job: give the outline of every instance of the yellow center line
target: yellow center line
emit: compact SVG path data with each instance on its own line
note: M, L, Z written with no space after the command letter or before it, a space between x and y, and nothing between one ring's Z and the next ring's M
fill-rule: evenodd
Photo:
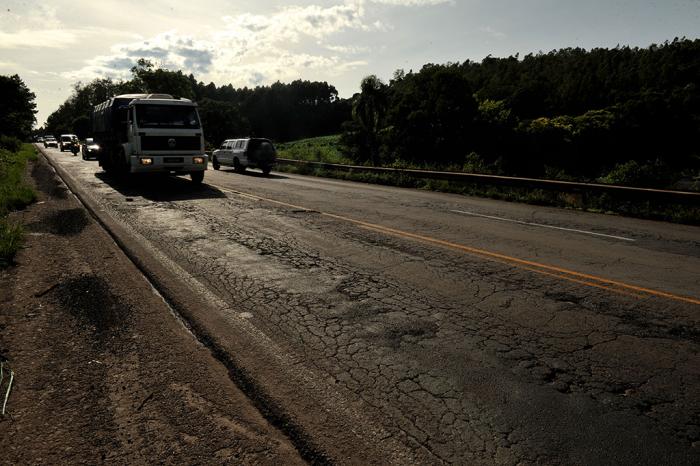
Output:
M588 281L578 279L557 273L549 272L539 269L519 264L514 264L510 261L507 261L496 258L488 257L478 254L478 256L496 262L516 267L536 273L591 287L594 287L615 293L640 299L644 298L643 295L595 283ZM395 234L384 229L376 228L363 225L358 225L362 228L397 236ZM477 254L469 252L474 255Z
M387 234L438 245L510 265L538 273L589 286L603 289L613 292L641 298L640 294L660 297L682 302L700 305L700 299L634 285L614 280L528 260L435 238L392 228L340 215L324 212L318 212L322 216L344 221ZM313 209L255 195L248 193L212 185L220 190L252 199L276 204L295 209L317 212Z

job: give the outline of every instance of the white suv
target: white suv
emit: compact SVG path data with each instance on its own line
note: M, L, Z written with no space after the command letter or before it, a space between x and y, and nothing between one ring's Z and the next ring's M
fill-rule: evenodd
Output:
M261 169L265 175L269 174L276 161L276 149L270 140L262 138L248 138L244 139L227 139L221 144L220 148L214 151L212 155L212 164L214 169L217 170L222 166L232 166L236 172L243 172L248 167Z

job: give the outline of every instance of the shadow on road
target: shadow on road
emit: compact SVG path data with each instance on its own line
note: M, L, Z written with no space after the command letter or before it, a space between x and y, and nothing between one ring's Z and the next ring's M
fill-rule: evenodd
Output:
M247 170L244 172L237 172L232 169L225 169L222 167L219 171L223 173L229 173L235 175L249 176L249 177L269 179L285 179L289 178L283 175L276 174L272 174L266 175L259 171L253 171Z
M97 172L95 176L126 197L140 196L149 200L163 202L185 200L226 198L225 194L215 187L206 184L206 174L204 183L198 186L187 177L163 175L157 174L120 176L108 174L104 172Z

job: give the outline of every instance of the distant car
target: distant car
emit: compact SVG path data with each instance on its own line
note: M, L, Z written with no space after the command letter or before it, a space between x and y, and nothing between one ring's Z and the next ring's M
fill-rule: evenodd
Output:
M38 143L42 143L44 139L42 136L38 136L37 138L36 136L36 142Z
M96 143L93 138L87 138L83 144L81 149L82 155L82 159L86 160L94 158L97 159L100 150L100 146Z
M215 150L212 155L212 165L215 170L219 170L220 166L232 166L236 172L244 172L248 167L261 169L265 175L269 174L276 161L276 149L270 140L262 138L246 138L244 139L229 139L224 141L219 149Z
M62 153L65 149L66 150L70 151L74 144L79 144L78 139L76 135L72 134L64 134L60 136L59 148Z
M51 147L55 147L58 148L58 141L52 136L46 136L43 141L45 149L46 148Z

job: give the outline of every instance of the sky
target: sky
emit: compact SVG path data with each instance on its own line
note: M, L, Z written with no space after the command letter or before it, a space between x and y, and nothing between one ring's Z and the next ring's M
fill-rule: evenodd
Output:
M614 47L618 44L643 47L682 36L692 39L700 37L700 0L294 0L287 2L264 0L192 0L187 2L172 0L0 0L0 75L18 74L37 96L38 126L71 95L73 84L99 78L130 78L129 70L141 56L162 67L194 74L199 81L250 87L299 79L325 81L335 86L343 98L357 92L362 78L373 73L387 82L397 69L418 71L425 63L461 62L468 59L479 61L489 55L497 57L542 52L568 47Z

